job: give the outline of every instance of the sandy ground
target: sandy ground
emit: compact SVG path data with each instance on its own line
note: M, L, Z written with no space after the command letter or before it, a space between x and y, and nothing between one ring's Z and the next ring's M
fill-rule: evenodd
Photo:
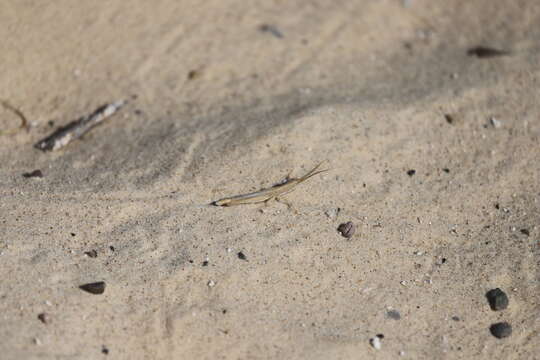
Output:
M540 106L540 1L457 1L429 0L297 1L62 1L5 1L0 4L0 34L2 41L0 98L19 109L30 120L30 130L0 137L0 354L7 359L540 359L540 225ZM119 98L130 103L102 125L58 152L41 152L32 146L56 128ZM313 178L285 198L293 207L278 202L225 208L206 205L225 196L249 192L278 183L289 173L299 177L323 159L332 170ZM484 294L499 286L511 300L507 310L491 311ZM512 51L509 56L482 58L466 55L469 48L481 45ZM513 327L512 336L499 340L489 333L490 324L507 320ZM0 109L0 130L17 127L19 119L11 109ZM105 293L97 296L80 290L79 285L105 280ZM347 220L356 224L356 235L346 240L335 229ZM40 168L44 178L24 178L21 174ZM379 351L369 344L376 334L384 334ZM95 249L97 258L84 254Z

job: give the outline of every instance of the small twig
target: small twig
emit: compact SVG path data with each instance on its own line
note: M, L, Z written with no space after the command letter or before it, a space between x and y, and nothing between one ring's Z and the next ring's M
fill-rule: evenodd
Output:
M18 128L5 130L0 130L0 135L6 135L13 134L21 130L21 129L28 128L28 122L26 118L22 112L4 100L0 100L0 104L6 109L13 112L16 115L21 119L21 124Z
M39 149L43 151L57 150L65 146L72 141L80 137L100 123L105 119L109 117L119 110L126 102L123 100L108 104L100 107L91 114L83 117L70 123L65 126L60 128L51 135L35 144L35 148Z

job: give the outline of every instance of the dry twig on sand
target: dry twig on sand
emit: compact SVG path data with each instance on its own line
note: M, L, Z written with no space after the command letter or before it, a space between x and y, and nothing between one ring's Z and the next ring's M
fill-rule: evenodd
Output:
M119 110L126 103L123 100L102 106L96 110L91 114L74 121L65 126L60 128L51 135L35 144L35 148L45 151L57 150L65 146L72 141L82 136L105 119L109 117Z

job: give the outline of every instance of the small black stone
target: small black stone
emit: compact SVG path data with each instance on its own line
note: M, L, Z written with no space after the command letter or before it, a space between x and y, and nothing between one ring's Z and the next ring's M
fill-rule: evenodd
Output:
M509 303L509 300L507 296L500 288L496 288L491 290L486 293L486 297L492 310L495 311L503 310L507 308Z
M450 114L445 114L444 116L446 121L448 122L446 123L452 124L454 121L454 119L452 115Z
M337 229L337 230L343 237L348 238L352 237L354 234L355 230L355 226L353 223L349 221L350 222L340 224Z
M91 250L84 253L84 254L91 258L96 258L97 256L98 255L96 250Z
M525 235L528 236L530 236L530 233L528 229L524 228L525 229L521 229L520 232Z
M102 294L104 293L106 285L105 282L102 281L98 282L90 283L79 286L80 289L89 293L97 295Z
M109 349L107 347L103 346L102 349L102 353L106 355L110 354L109 353Z
M43 178L43 174L41 170L38 169L31 172L25 173L22 174L23 177L28 178L35 178L33 177L39 178Z
M378 337L380 339L384 339L384 334L377 334L376 337Z
M39 315L38 313L38 318L42 323L47 324L50 322L50 316L46 313L40 313Z
M446 168L441 169L446 173L449 173L450 171L450 169Z
M407 175L411 176L411 178L414 174L415 176L416 170L412 169L407 171Z
M209 261L206 260L202 262L202 266L204 267L209 265Z
M460 321L460 318L457 316L452 316L451 320L452 319L454 321Z
M387 317L392 319L395 320L400 320L401 318L401 317L400 313L396 310L389 310L386 315L387 315Z
M512 333L512 328L510 324L506 322L499 322L501 323L496 323L491 325L490 327L490 331L493 336L499 339L505 338L510 336Z
M240 251L237 255L239 259L247 261L247 258L244 253Z
M115 251L115 247L114 246L110 246L109 248L113 253Z

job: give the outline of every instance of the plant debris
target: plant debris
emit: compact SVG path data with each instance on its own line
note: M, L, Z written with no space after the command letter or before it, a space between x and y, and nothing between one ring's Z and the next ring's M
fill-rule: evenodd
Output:
M6 109L12 112L18 117L19 117L21 121L21 125L17 128L5 130L0 130L0 135L8 135L13 134L21 130L22 129L28 129L29 125L27 118L25 116L20 110L13 106L8 102L4 100L0 100L0 105Z
M106 119L112 115L125 105L125 101L121 100L113 103L101 106L91 114L74 121L59 129L49 136L35 144L34 147L43 151L57 150L65 146L74 140L79 138Z
M489 58L503 56L510 55L509 51L492 48L483 46L479 46L468 49L467 54L469 56L475 56L479 58Z
M268 24L263 24L259 26L259 30L262 32L267 32L272 34L273 35L277 38L283 38L284 36L281 32L276 26Z

